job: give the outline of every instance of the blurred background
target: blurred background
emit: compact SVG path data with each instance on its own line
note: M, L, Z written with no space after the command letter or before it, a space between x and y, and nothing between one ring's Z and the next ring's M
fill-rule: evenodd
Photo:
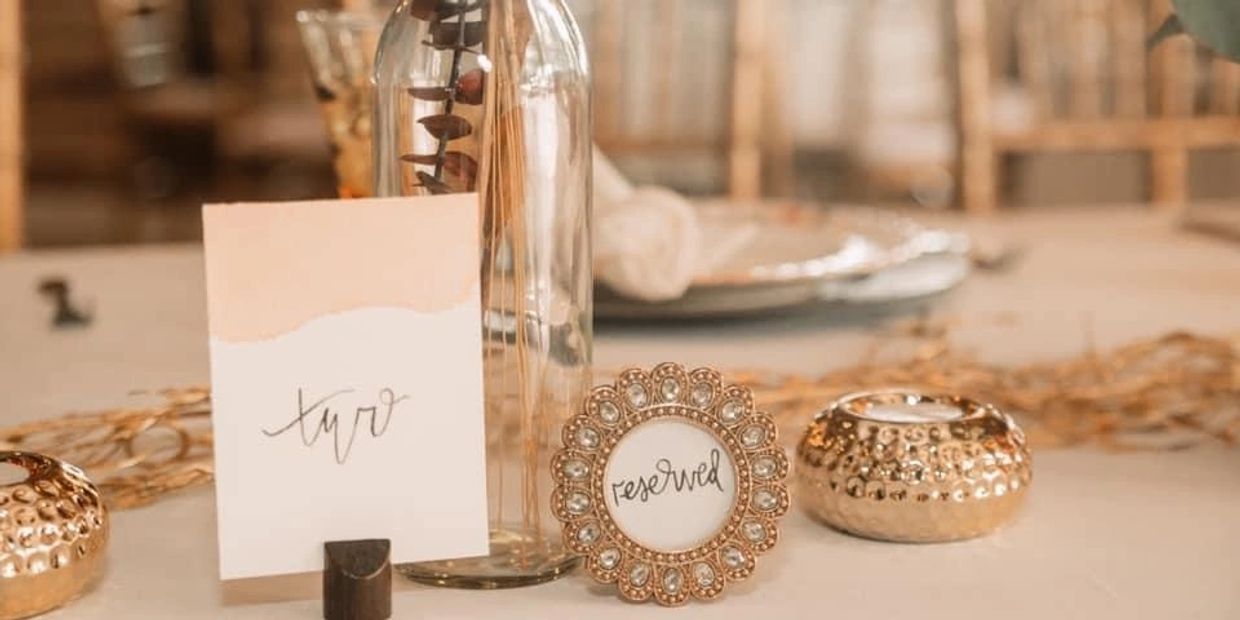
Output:
M1148 53L1143 40L1170 10L1163 0L569 0L593 55L596 141L629 178L698 196L783 197L830 202L890 203L974 212L1127 202L1180 213L1191 207L1235 218L1230 202L1240 196L1240 70L1181 36ZM297 199L336 195L332 157L294 14L306 8L341 8L328 0L0 0L0 248L196 240L202 234L198 207L204 202Z

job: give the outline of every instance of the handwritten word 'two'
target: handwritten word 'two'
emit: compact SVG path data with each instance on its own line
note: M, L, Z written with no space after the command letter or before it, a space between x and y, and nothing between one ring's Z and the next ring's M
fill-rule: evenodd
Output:
M369 416L368 430L371 436L377 438L385 434L391 422L397 404L408 399L407 395L397 396L391 388L383 388L378 395L378 405L354 406L352 424L347 429L347 435L342 435L339 414L330 407L333 400L346 395L355 393L356 389L341 389L317 400L307 402L304 389L298 389L297 399L298 413L288 424L275 430L262 430L264 435L271 438L278 437L296 428L305 447L313 447L324 434L331 434L336 462L342 465L348 460L364 416ZM344 407L347 416L349 407Z

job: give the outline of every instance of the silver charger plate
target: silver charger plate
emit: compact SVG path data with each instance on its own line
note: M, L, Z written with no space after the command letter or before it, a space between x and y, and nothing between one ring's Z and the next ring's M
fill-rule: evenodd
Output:
M874 303L919 298L956 286L967 273L968 240L961 235L923 226L909 218L883 210L858 207L825 208L805 203L769 202L750 205L716 202L699 205L705 239L738 227L754 227L747 243L709 272L700 275L682 298L663 302L649 302L622 297L601 284L596 287L595 315L604 319L675 319L737 316L824 302ZM918 271L883 279L881 275L892 269L934 256L953 256L957 259L927 263Z
M913 301L935 296L955 288L965 280L971 271L972 265L970 257L957 251L925 255L903 264L890 267L858 281L835 281L823 283L818 296L819 301L854 305L885 304Z

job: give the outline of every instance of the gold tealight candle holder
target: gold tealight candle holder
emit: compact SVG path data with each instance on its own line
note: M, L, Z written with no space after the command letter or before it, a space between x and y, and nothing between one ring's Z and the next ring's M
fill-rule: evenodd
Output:
M91 587L101 574L109 535L108 514L97 489L77 467L33 452L0 452L0 507L0 620L13 620L40 614L68 603ZM19 472L15 480L8 480L13 472Z
M814 419L797 448L796 471L797 501L814 517L835 528L867 538L903 542L939 542L965 539L987 534L1012 519L1023 503L1032 477L1031 460L1024 435L1012 418L993 406L958 396L920 394L912 391L892 390L849 395L831 405Z

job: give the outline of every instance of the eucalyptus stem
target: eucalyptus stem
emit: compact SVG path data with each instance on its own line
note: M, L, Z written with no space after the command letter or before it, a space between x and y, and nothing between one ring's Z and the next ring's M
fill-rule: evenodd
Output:
M458 27L456 44L453 50L453 57L449 82L447 88L448 94L444 106L444 114L453 114L456 99L455 95L459 86L466 33L466 9L458 10L456 15ZM438 144L434 174L434 178L438 181L443 181L443 171L447 149L447 139L440 138ZM463 5L470 0L459 0L454 4Z
M404 153L399 159L415 165L432 167L433 173L415 169L416 183L434 195L473 190L477 182L478 162L465 150L453 150L449 143L474 134L475 130L466 116L457 114L458 103L467 106L480 106L483 102L484 76L481 68L465 72L464 59L467 53L482 54L476 48L482 44L486 31L488 0L413 0L409 13L411 18L430 22L428 37L422 44L435 50L436 54L451 49L451 63L448 82L440 86L416 86L408 88L408 94L418 101L443 103L440 113L423 116L417 120L434 138L433 153ZM469 20L469 14L482 10L482 19Z

